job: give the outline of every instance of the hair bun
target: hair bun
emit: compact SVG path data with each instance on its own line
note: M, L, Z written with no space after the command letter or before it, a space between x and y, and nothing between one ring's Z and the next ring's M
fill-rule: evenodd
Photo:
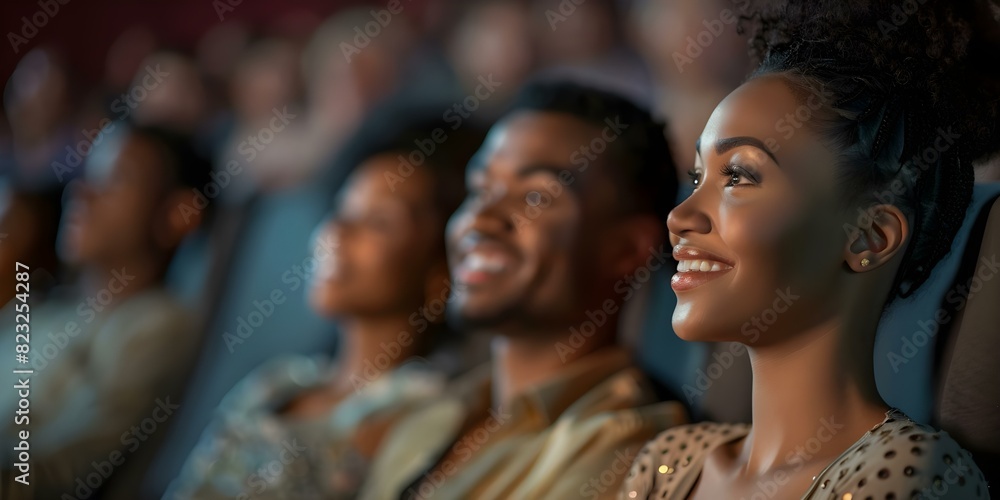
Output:
M996 55L1000 52L1000 8L995 0L946 1L942 0L869 1L817 0L813 1L761 1L748 10L741 22L742 31L749 27L751 55L759 62L778 53L789 59L787 65L820 67L826 64L861 78L909 101L908 111L931 123L952 127L960 137L963 165L1000 151L1000 134L997 123L1000 106L1000 72Z

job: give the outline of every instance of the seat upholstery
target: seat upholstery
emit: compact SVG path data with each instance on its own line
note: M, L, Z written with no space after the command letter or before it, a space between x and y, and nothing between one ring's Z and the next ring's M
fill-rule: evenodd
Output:
M937 392L934 413L935 423L945 430L972 452L978 464L993 484L1000 482L1000 368L995 358L1000 351L1000 251L1000 198L984 207L977 219L975 237L970 241L963 259L964 269L956 278L953 296L945 298L945 305L951 305L955 310L955 319L939 343L941 357L937 372Z

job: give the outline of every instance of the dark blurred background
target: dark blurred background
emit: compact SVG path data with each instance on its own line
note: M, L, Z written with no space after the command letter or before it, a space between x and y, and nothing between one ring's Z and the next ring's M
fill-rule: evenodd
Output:
M146 432L140 446L127 446L127 461L108 478L75 493L126 498L156 498L176 475L223 396L248 372L281 353L333 353L337 345L336 325L309 309L303 290L317 259L311 241L349 169L351 139L362 119L384 108L411 102L438 109L445 124L489 127L527 78L560 76L625 93L670 121L669 136L683 171L693 164L693 144L716 103L740 83L748 68L744 42L734 24L741 2L680 0L409 0L366 2L198 0L163 1L17 0L0 6L0 69L4 86L0 127L0 262L4 270L4 313L10 312L14 282L6 274L19 261L31 267L32 361L39 377L32 405L73 415L47 424L33 443L39 455L59 449L100 403L102 377L134 380L136 408L116 410L123 422L106 424L114 438L152 412L168 396L180 406ZM657 344L646 364L663 378L693 373L704 347L661 334L669 321L673 298L665 271L656 275L625 319L631 341ZM193 152L212 162L213 175L174 185L133 166L156 158L139 146L122 144L125 125L158 129L185 139ZM156 328L169 328L171 342L144 346L145 354L111 345L108 332L148 323L151 312L167 317ZM164 215L143 200L193 192L205 203ZM485 358L485 346L471 342L467 349L440 363L456 373ZM106 294L115 305L111 322L94 321L86 298ZM108 282L125 261L124 269L139 269L139 277L118 294ZM156 292L157 301L138 310L134 298ZM126 364L142 354L161 363ZM12 335L3 335L3 353L13 351ZM98 448L85 442L73 445L76 453ZM3 315L5 333L15 322ZM17 404L4 398L0 411ZM90 388L95 400L79 399ZM86 469L66 478L89 477ZM90 373L96 363L108 373Z

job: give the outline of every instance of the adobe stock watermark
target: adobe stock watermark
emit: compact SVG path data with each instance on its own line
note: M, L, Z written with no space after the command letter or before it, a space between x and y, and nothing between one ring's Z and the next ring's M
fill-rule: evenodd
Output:
M731 342L727 351L714 352L712 361L704 368L697 369L694 384L685 384L682 389L688 404L692 405L708 391L716 381L720 379L727 370L731 368L737 359L748 352L747 345L740 342ZM747 339L746 344L752 345L758 341L761 335L777 322L780 314L787 312L792 305L802 297L793 293L790 286L783 290L779 288L775 290L775 298L770 307L764 310L757 316L752 317L741 326L741 334Z
M154 399L155 406L150 415L144 418L120 435L120 444L128 449L124 452L117 449L110 452L106 460L91 461L92 471L81 477L76 478L74 491L61 494L60 500L83 500L89 498L100 490L101 486L111 477L115 469L125 463L128 455L134 452L157 431L159 427L169 419L181 405L170 403L170 397Z
M323 238L317 240L312 253L301 262L297 262L281 274L280 278L284 286L273 288L264 298L252 300L248 313L235 317L236 325L234 329L235 334L227 330L223 331L222 338L230 354L234 353L237 347L252 337L276 311L278 307L287 302L288 294L295 292L304 286L315 272L319 264L329 258L336 247L336 241L332 238Z
M375 359L365 359L363 363L364 368L361 374L352 374L349 379L356 393L360 393L372 383L379 379L386 371L394 367L394 363L401 355L405 348L413 344L414 340L410 332L406 331L401 331L397 334L397 338L388 343L384 342L380 342L380 349L383 351L373 357Z
M899 373L901 365L906 364L916 356L919 350L927 346L934 347L934 340L942 327L949 324L954 318L946 308L942 307L937 309L931 318L916 321L919 329L901 339L899 348L887 353L887 358L894 373ZM995 254L988 258L984 256L980 257L974 273L965 283L959 283L952 287L945 295L945 302L954 305L954 313L958 315L983 287L985 283L995 278L1000 272L1000 262Z
M561 0L555 9L547 9L544 13L547 20L552 31L556 31L559 23L565 22L569 17L576 13L578 7L586 2L586 0Z
M832 414L831 416L820 419L818 428L815 435L806 440L803 444L796 446L794 450L788 452L785 456L785 464L768 476L757 480L754 493L748 497L741 497L745 500L768 500L777 496L800 470L822 450L824 446L832 440L846 425L837 423Z
M85 298L78 303L76 310L77 314L82 320L82 326L90 325L104 309L112 303L115 296L123 292L130 282L134 281L136 277L123 268L119 270L113 270L106 286L92 295ZM37 373L42 371L82 332L81 325L75 320L71 320L66 323L61 331L48 332L46 336L48 340L41 348L31 349L31 366Z
M912 498L919 498L923 500L934 500L945 497L948 493L953 485L965 483L964 477L972 477L968 459L960 456L958 456L949 461L945 461L947 468L943 473L935 477L931 484L925 487L919 491L919 496L915 495Z
M649 254L644 265L638 268L631 274L626 275L616 282L613 288L615 292L620 295L621 306L612 299L605 299L600 309L584 311L587 318L577 327L570 327L566 342L556 342L553 346L559 356L561 361L565 363L568 356L574 354L608 321L615 321L614 317L620 310L652 277L654 272L667 263L672 261L671 249L666 249L662 242L658 250L650 246Z
M119 95L110 105L110 110L114 114L114 118L105 117L100 120L96 129L83 129L80 134L85 138L79 141L73 146L67 145L65 158L64 162L55 161L50 165L58 181L62 182L65 175L71 173L82 164L85 159L92 153L94 148L102 143L105 139L116 127L118 122L125 121L139 105L148 98L149 94L157 89L164 80L170 76L170 72L162 71L159 64L153 66L147 65L141 78L136 76L135 82L129 90Z
M286 470L302 457L308 448L298 444L297 440L293 438L290 443L287 439L282 441L282 448L277 457L261 466L247 478L245 490L235 497L239 500L249 500L260 496L268 487L280 481L286 474Z
M39 9L30 16L22 16L20 33L8 32L7 37L10 44L13 50L14 54L18 54L21 46L28 44L31 39L38 35L40 29L46 26L60 11L62 6L67 5L70 0L39 0L37 3Z
M459 470L458 466L472 458L473 454L489 442L492 436L511 420L512 414L504 412L503 408L489 409L487 418L474 429L466 433L460 440L453 444L447 458L431 471L424 475L418 485L410 487L405 493L406 498L423 499L430 498L444 483L448 478L454 476Z
M363 363L364 369L360 375L356 374L351 375L350 381L354 387L355 391L359 393L395 366L394 362L402 355L404 348L414 344L414 334L420 335L426 332L432 322L436 322L443 317L448 304L452 303L460 293L465 292L465 285L454 285L450 279L446 279L441 283L444 285L438 297L434 297L428 304L422 306L408 317L408 322L414 331L400 331L397 335L396 339L388 343L380 342L381 352L372 359L366 359Z
M384 177L391 191L394 192L397 185L403 182L412 175L415 168L422 165L436 152L438 147L446 142L449 138L448 131L441 127L437 127L431 131L425 139L414 139L414 148L408 155L399 154L396 172L385 172ZM477 77L478 83L474 91L463 99L454 103L442 113L442 120L449 124L452 132L458 130L480 107L482 103L490 99L504 83L495 80L492 74Z
M201 188L192 188L193 196L190 203L186 202L180 203L177 208L186 223L191 217L200 213L229 186L233 179L241 174L245 165L252 163L258 155L262 151L273 141L278 134L284 131L297 116L289 112L285 105L280 111L277 107L272 109L272 115L267 125L258 130L256 134L248 135L237 147L237 152L242 155L243 161L234 158L228 162L224 169L213 170L210 174L210 181Z
M870 226L879 213L879 205L894 205L916 184L920 176L939 162L942 156L952 148L961 135L953 131L953 127L943 128L939 127L935 138L932 143L922 150L916 152L903 166L884 190L873 192L871 197L877 202L865 208L857 207L858 214L855 225L844 223L843 229L848 237L853 239L860 232L862 227L866 228Z
M927 0L904 0L898 5L894 5L889 20L882 19L878 22L877 26L884 38L889 38L891 34L911 20L912 16L914 16L922 5L926 4Z
M617 448L613 454L607 452L606 456L610 463L605 469L590 478L580 487L579 492L581 497L599 498L614 494L624 477L628 472L642 445L634 448L630 446L622 450ZM637 409L630 409L624 411L616 412L614 425L618 432L633 433L642 428L645 419Z
M845 424L837 423L833 415L820 419L816 433L805 442L786 454L785 459L785 467L781 467L768 477L760 479L756 482L756 491L749 497L743 497L749 500L767 500L775 497L794 476L798 472L815 457L819 454L825 444L829 443L845 426Z
M570 154L569 160L572 165L576 167L575 172L570 169L563 170L558 174L557 178L544 181L545 192L539 191L533 191L526 196L523 213L511 213L512 223L517 231L521 231L526 226L539 217L544 209L548 208L576 179L575 174L585 172L590 166L592 162L596 160L631 126L622 122L619 116L605 118L601 132L586 144L582 145Z
M240 6L243 2L243 0L213 0L212 6L218 18L219 22L223 22L227 14L235 11L235 7Z
M369 11L371 20L364 24L364 26L355 26L353 30L355 34L352 44L343 40L339 46L343 55L348 63L352 63L352 58L361 53L362 50L370 45L373 40L383 33L383 30L389 27L394 17L402 13L404 9L403 0L389 0L384 9L377 10L373 9ZM412 0L405 0L408 3Z
M720 37L727 27L736 25L740 15L730 9L725 7L714 20L705 19L702 24L706 28L694 36L688 36L686 45L683 52L675 51L671 56L679 73L683 73L686 67L702 56L705 50ZM735 8L746 13L751 0L739 0L741 4Z
M640 448L626 448L624 451L620 450L615 450L613 463L598 475L590 477L587 482L583 484L579 490L580 496L595 499L601 498L601 496L613 492L612 488L615 488L620 482L622 477L627 473Z

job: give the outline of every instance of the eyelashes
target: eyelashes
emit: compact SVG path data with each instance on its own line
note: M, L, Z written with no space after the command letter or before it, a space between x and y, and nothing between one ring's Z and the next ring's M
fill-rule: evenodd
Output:
M700 185L701 181L700 174L699 172L692 168L692 169L688 170L687 174L690 180L692 186L696 188Z
M759 180L757 176L748 169L730 162L726 162L720 170L720 175L730 178L726 185L728 187L755 185L759 185ZM749 183L740 182L741 179L747 179Z
M750 169L727 161L718 172L720 176L728 179L725 185L726 187L751 186L756 186L760 184L760 180L758 175ZM696 190L702 183L701 172L691 168L687 173L692 185Z

